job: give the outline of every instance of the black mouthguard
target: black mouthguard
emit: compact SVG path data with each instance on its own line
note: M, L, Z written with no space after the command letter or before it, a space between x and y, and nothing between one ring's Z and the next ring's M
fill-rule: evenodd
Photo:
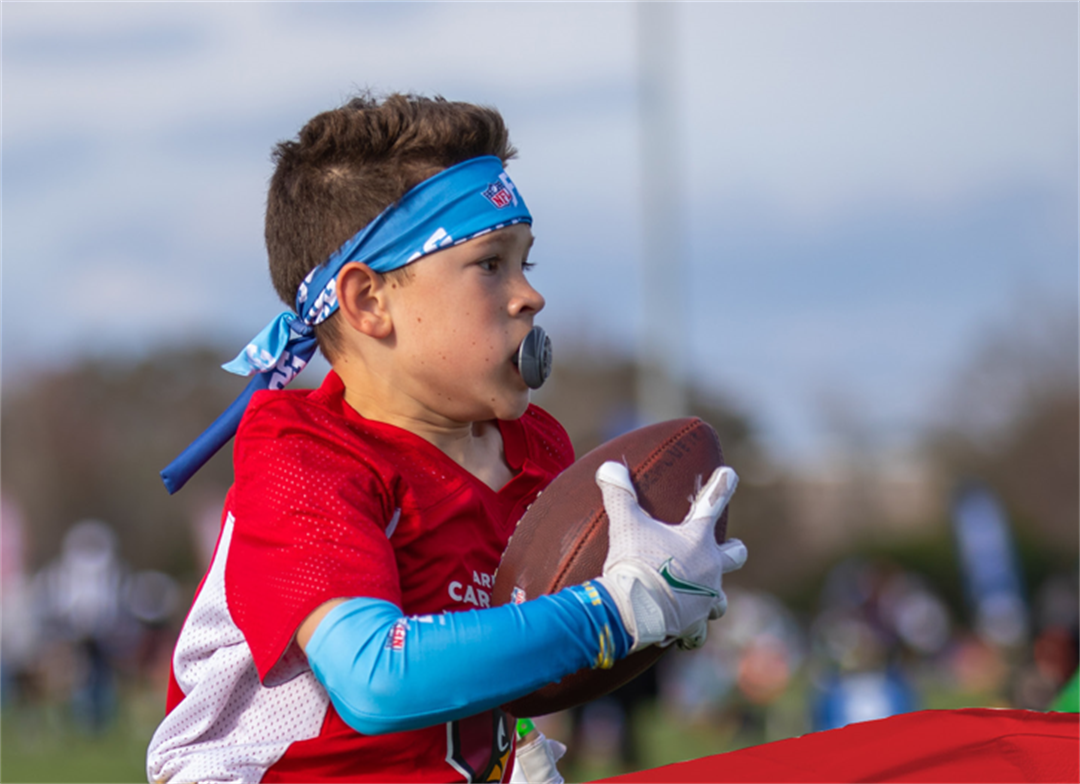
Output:
M535 325L522 342L516 358L516 364L523 379L527 386L533 389L538 389L550 375L552 363L552 348L551 341L542 327Z

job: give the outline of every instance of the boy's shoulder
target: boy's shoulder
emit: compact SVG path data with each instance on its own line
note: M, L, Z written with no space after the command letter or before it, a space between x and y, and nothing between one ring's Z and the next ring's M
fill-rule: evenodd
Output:
M561 471L574 462L575 456L573 447L567 432L554 416L535 404L530 404L525 413L518 421L530 442L530 458L540 462L549 462L556 472Z
M237 444L252 438L291 436L330 436L345 425L343 408L344 402L340 380L328 376L319 387L311 389L289 389L257 391L253 394L237 430Z
M337 380L328 378L318 389L265 390L254 394L237 429L233 450L233 486L229 495L239 526L264 525L270 507L275 510L304 509L338 518L349 518L362 509L367 517L383 524L391 518L404 470L408 470L409 445L403 436L366 421L346 406Z
M344 387L332 371L318 388L310 389L267 390L254 393L239 425L234 446L234 470L237 478L266 470L272 465L277 470L290 471L308 477L324 473L334 475L362 470L380 483L391 482L395 473L395 456L407 453L411 445L406 433L363 419L344 402Z

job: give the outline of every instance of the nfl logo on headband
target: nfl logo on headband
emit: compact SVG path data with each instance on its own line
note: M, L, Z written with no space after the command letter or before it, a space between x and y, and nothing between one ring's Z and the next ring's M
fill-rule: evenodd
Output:
M510 205L514 200L513 193L500 182L493 182L481 193L498 209L502 209Z

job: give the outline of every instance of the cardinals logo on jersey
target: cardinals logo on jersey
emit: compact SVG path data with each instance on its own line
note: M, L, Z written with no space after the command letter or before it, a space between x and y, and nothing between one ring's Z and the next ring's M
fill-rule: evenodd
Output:
M500 782L505 775L513 747L512 741L513 737L512 717L496 708L490 711L447 724L447 762L470 782Z

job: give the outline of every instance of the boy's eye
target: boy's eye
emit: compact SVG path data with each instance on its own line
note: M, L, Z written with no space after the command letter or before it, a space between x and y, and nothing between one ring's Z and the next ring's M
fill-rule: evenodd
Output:
M477 262L477 264L484 272L497 272L503 264L503 259L498 256L488 257ZM526 272L532 269L536 264L525 259L521 263L522 270Z

